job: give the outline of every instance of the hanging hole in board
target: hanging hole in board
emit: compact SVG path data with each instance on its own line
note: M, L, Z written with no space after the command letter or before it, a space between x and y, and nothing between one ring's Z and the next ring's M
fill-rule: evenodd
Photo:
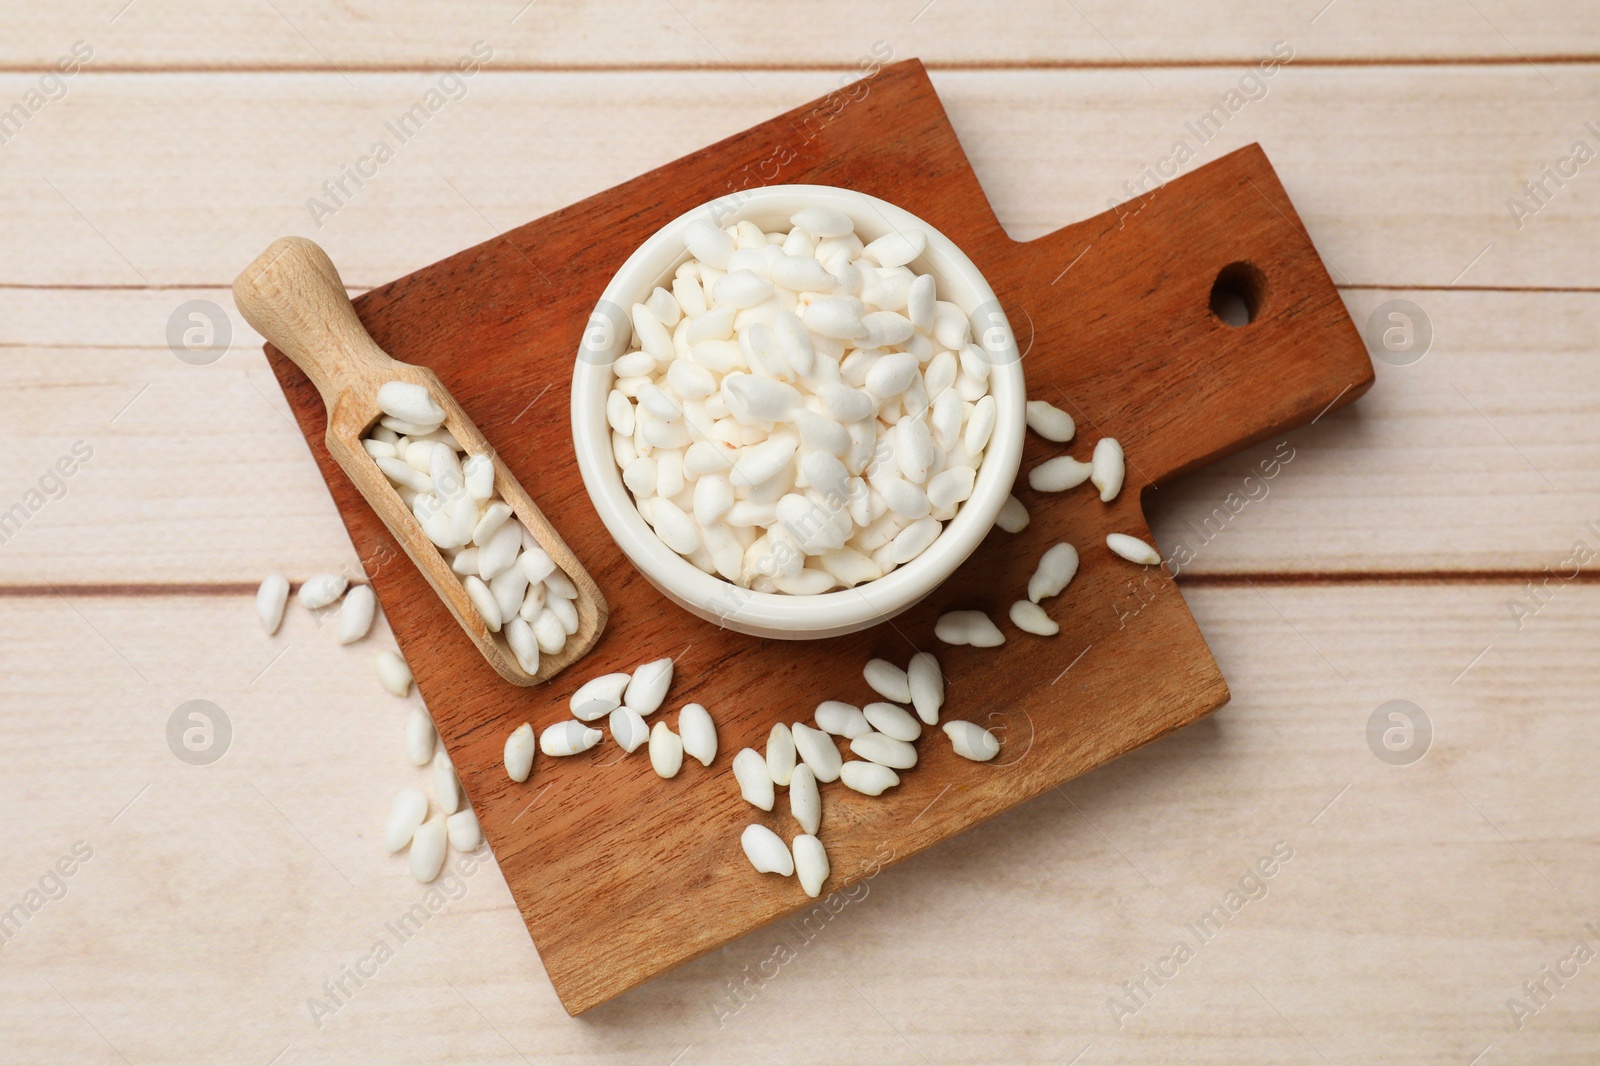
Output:
M1257 320L1265 303L1266 291L1266 279L1261 270L1251 263L1239 261L1228 264L1220 271L1211 290L1209 304L1212 314L1225 325L1232 327L1243 327Z

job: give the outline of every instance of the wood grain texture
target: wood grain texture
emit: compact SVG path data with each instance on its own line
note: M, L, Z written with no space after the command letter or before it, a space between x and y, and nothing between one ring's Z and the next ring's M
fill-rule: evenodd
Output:
M1246 61L1277 39L1292 39L1310 56L1349 61L1469 57L1521 62L1523 56L1594 55L1600 23L1591 7L1571 0L1477 0L1471 5L1432 0L1397 7L1374 0L1340 0L1337 10L1322 12L1323 1L1287 4L1264 0L1202 0L1193 4L1117 3L1112 0L1025 0L990 12L944 1L878 6L823 0L776 32L764 7L707 0L632 0L595 5L575 0L490 0L464 8L447 0L350 0L332 5L309 0L279 0L263 5L217 5L198 0L169 0L149 10L118 11L120 0L99 13L47 5L21 7L0 49L0 64L34 66L51 64L72 41L86 38L97 46L99 63L134 69L182 67L311 70L449 66L478 38L492 43L501 64L570 70L661 65L746 69L770 65L818 65L849 71L877 40L894 46L897 57L918 56L931 64L1085 63L1102 64Z
M250 597L30 598L1 610L0 802L28 816L0 822L0 868L8 907L77 839L96 855L0 952L0 1021L12 1062L135 1062L184 1066L202 1060L292 1064L588 1061L658 1066L673 1059L718 1065L805 1057L850 1062L1052 1062L1114 1063L1321 1063L1296 1030L1333 1063L1463 1064L1492 1043L1488 1061L1584 1066L1600 1024L1600 992L1588 967L1519 1031L1504 1002L1583 937L1600 863L1592 694L1600 683L1600 588L1566 589L1521 633L1503 615L1515 584L1272 588L1202 588L1186 595L1235 693L1219 712L870 879L818 931L780 921L650 982L574 1022L566 1017L493 862L458 880L421 933L400 944L385 927L426 895L381 845L381 822L394 790L427 781L402 755L403 702L378 688L369 661L387 633L344 647L308 612L291 612L279 638L262 635ZM1296 853L1266 889L1120 1029L1106 1004L1153 962L1281 839ZM211 767L186 766L168 753L162 731L173 708L206 697L228 711L235 731L231 752ZM1434 719L1433 750L1412 767L1385 766L1366 747L1366 719L1390 698L1413 699ZM382 937L397 949L319 1028L306 1005ZM1495 648L1457 682L1461 669L1491 640Z
M538 730L566 715L557 702L581 680L516 695L463 657L443 606L405 568L384 568L373 580L564 1005L577 1014L656 974L808 903L796 884L756 885L733 841L751 815L726 770L733 752L851 685L868 649L900 662L932 642L932 620L951 607L979 607L1000 618L1047 545L1065 536L1082 549L1085 572L1056 609L1070 620L1047 646L1014 643L1006 654L947 648L940 657L955 687L980 695L969 716L1005 720L1011 758L984 767L965 764L935 743L922 744L922 768L885 799L866 799L834 786L824 807L835 891L869 875L882 845L907 856L1198 717L1224 703L1227 692L1172 581L1122 564L1102 544L1112 530L1147 536L1138 494L1215 458L1355 399L1372 383L1372 365L1298 219L1260 150L1243 150L1134 204L1022 247L999 230L920 64L887 67L854 97L823 99L365 295L358 303L364 324L386 352L434 369L591 568L614 609L610 630L591 658L591 676L673 654L679 676L672 701L705 703L720 720L721 756L710 770L662 784L639 758L609 767L624 783L597 793L593 766L617 761L609 747L545 767L528 786L511 786L499 762L505 735L526 717ZM517 431L511 425L536 388L566 393L566 370L597 296L621 261L659 225L725 191L729 179L770 156L775 142L791 149L784 180L835 184L891 199L949 235L986 274L1018 336L1033 395L1056 395L1099 435L1117 436L1130 455L1128 485L1109 508L1081 491L1039 505L1031 529L1015 538L998 531L933 597L885 626L834 641L762 642L682 617L632 569L600 525L578 479L567 422L555 417ZM321 401L301 372L268 350L362 557L381 552L389 533L332 470ZM1242 262L1264 277L1257 320L1237 330L1209 311L1211 288L1225 267ZM517 826L537 788L538 822ZM1051 276L1048 269L1070 253L1078 265ZM790 836L782 813L761 819ZM1046 451L1036 440L1025 451L1036 462ZM1074 610L1110 601L1114 612ZM701 812L686 823L679 803Z
M837 75L821 72L624 72L590 76L501 73L490 67L403 145L385 130L438 80L425 74L318 74L80 75L65 101L47 106L4 149L0 210L9 221L0 284L223 286L270 241L292 231L316 237L354 287L378 285L627 179L837 87ZM995 212L1012 237L1029 240L1105 210L1186 139L1195 155L1185 172L1254 141L1264 145L1337 283L1397 287L1600 287L1600 186L1586 168L1519 229L1506 204L1543 166L1560 161L1600 109L1600 64L1477 67L1319 68L1288 65L1203 144L1187 129L1236 91L1242 70L1221 68L1063 71L939 71L933 78ZM323 189L386 137L396 155L330 216L311 217L308 199L334 204ZM35 79L3 74L0 100L21 96ZM102 180L123 171L149 176L142 182Z

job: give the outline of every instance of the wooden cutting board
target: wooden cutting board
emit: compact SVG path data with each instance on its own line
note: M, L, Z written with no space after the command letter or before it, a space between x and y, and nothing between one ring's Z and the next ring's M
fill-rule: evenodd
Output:
M822 836L832 859L831 893L1212 711L1228 700L1227 687L1170 575L1116 559L1103 544L1109 531L1150 538L1141 508L1142 491L1359 397L1374 379L1365 347L1261 148L1243 148L1115 210L1026 243L1013 242L999 226L920 62L910 61L366 294L356 304L374 339L396 358L433 368L586 565L612 608L608 630L587 660L542 686L521 690L502 681L475 650L324 449L324 406L310 382L274 351L268 354L372 580L562 1003L574 1015L783 915L819 906L792 880L754 874L739 848L742 827L758 820L789 839L796 831L783 796L769 815L741 800L729 764L741 746L759 749L774 722L807 720L821 699L869 700L860 670L873 654L903 664L916 649L936 650L949 681L945 717L970 718L1002 733L1003 753L987 766L956 758L939 730L924 732L920 765L880 799L824 785ZM1086 487L1053 497L1018 488L1033 520L1019 536L996 530L953 578L921 605L865 633L819 642L769 642L721 630L672 606L636 572L604 530L580 482L569 433L571 365L591 309L616 268L655 228L700 203L745 186L778 182L827 183L878 195L921 216L960 244L991 281L1024 350L1029 392L1075 413L1080 431L1069 452L1085 460L1100 435L1116 436L1128 453L1127 487L1109 506ZM643 750L626 757L610 742L564 761L540 757L528 784L511 783L500 765L505 735L525 719L538 728L567 716L567 698L584 679L670 654L678 664L666 714L693 700L712 709L722 748L710 769L690 761L671 782L656 777ZM1045 547L1064 538L1081 550L1080 575L1048 608L1063 626L1053 639L1020 634L1005 618ZM932 637L934 618L950 608L983 608L1007 630L1007 644L994 650L943 647ZM1222 324L1209 309L1214 282L1233 263L1227 281L1259 306L1256 320L1238 329ZM1023 471L1063 450L1028 434Z

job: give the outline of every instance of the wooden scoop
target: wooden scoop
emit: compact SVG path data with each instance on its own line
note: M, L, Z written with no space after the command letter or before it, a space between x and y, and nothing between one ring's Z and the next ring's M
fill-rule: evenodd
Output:
M510 683L526 686L547 679L586 654L595 644L607 621L607 605L591 577L431 370L395 360L377 345L360 321L335 266L320 246L305 238L289 237L276 241L236 278L233 288L236 304L247 321L305 373L320 393L327 410L327 449L446 605L488 662ZM495 491L577 588L578 627L558 654L541 656L537 675L524 670L502 635L491 632L469 599L463 584L361 442L383 413L376 402L381 385L397 380L424 386L445 412L444 427L471 456L486 455L493 464Z

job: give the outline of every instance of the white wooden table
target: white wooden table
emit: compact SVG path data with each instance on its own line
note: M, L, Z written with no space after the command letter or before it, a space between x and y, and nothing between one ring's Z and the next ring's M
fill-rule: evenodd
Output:
M0 1061L45 1063L666 1062L1592 1063L1600 1052L1600 788L1594 718L1600 671L1600 512L1600 162L1570 163L1576 141L1600 153L1600 7L1572 0L1073 2L760 5L713 0L402 2L115 0L50 5L6 0L0 17L0 811ZM823 93L881 50L924 59L1002 222L1025 238L1103 209L1185 137L1200 163L1257 140L1273 160L1360 326L1391 301L1409 301L1432 343L1385 354L1368 398L1285 438L1294 457L1265 488L1243 480L1275 440L1153 495L1157 539L1202 545L1182 584L1235 696L1213 717L871 880L822 928L770 927L573 1021L560 1008L492 860L474 869L403 943L386 926L426 897L377 838L393 790L419 778L401 757L402 705L375 685L369 660L389 634L343 649L297 610L276 642L261 635L250 601L266 571L299 576L358 563L258 346L225 295L230 278L276 235L304 232L326 245L353 286L376 285ZM481 40L493 54L388 161L316 223L308 206ZM203 767L173 757L167 721L194 698L222 707L233 731L223 758ZM167 339L194 300L224 307L230 337L180 360ZM1381 741L1392 699L1424 711L1432 739ZM1233 91L1243 100L1203 145L1188 130ZM1278 41L1294 53L1269 81L1241 81ZM80 40L92 53L71 78L41 80ZM1257 497L1219 520L1231 492Z

